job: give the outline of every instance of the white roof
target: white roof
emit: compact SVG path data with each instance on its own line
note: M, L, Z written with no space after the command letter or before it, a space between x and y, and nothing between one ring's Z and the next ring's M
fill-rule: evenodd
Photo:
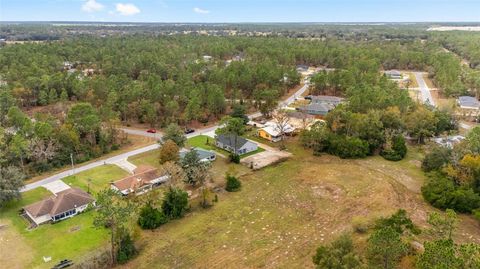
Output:
M277 124L276 124L272 122L267 122L263 128L261 129L263 130L272 136L277 136L281 135L281 131L280 128L278 128ZM294 131L296 129L289 124L286 124L284 129L284 133L290 133Z

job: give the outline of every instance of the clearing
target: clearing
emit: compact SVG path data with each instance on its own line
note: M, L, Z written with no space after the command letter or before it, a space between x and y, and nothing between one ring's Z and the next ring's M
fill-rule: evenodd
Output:
M311 256L319 245L334 238L344 231L351 230L351 219L359 215L371 220L376 217L390 214L400 208L405 208L417 224L424 226L428 211L435 210L424 202L419 192L420 187L423 183L424 177L419 168L419 163L422 153L412 148L406 159L399 162L388 162L379 157L368 158L361 160L344 160L328 155L317 157L295 145L289 143L288 147L294 155L291 159L283 163L241 176L243 186L241 192L219 194L219 203L207 210L195 209L183 219L173 221L154 231L142 233L141 242L143 248L139 256L123 268L208 268L254 268L258 267L275 268L312 268ZM470 217L462 216L462 221L455 236L458 241L480 241L479 231L480 225Z

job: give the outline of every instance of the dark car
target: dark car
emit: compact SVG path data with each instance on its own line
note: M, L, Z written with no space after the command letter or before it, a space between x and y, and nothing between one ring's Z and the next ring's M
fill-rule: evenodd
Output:
M147 132L148 133L156 133L157 132L156 129L150 128L152 129L148 129Z
M190 128L186 128L184 132L185 134L189 134L195 132L195 130Z

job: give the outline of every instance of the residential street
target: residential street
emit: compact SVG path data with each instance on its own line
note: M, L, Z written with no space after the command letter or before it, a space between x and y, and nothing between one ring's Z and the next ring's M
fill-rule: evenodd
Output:
M435 106L435 104L432 96L431 95L430 90L427 85L423 77L423 74L425 73L419 72L414 72L422 97L422 101L426 104L431 104L429 105Z
M27 191L40 187L44 185L84 171L107 164L117 164L127 159L132 156L157 149L161 146L157 143L151 145L114 156L112 157L86 164L61 172L38 181L25 185L25 187L21 189L21 193ZM279 104L279 108L284 107L294 102L296 97L300 96L308 89L309 83L306 84L284 101ZM120 129L130 134L139 135L159 139L161 139L162 135L161 133L151 134L153 133L148 133L144 130L138 130L126 128L122 128ZM211 132L216 130L220 126L216 125L203 129L197 130L193 133L186 135L187 138L189 138ZM261 115L260 111L249 115L249 118L255 118Z

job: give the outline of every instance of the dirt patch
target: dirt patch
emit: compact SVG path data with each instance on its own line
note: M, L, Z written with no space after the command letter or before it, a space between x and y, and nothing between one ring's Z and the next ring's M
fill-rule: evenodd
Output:
M287 160L291 155L292 154L284 151L270 150L266 150L266 151L258 153L254 155L245 158L241 160L241 163L254 170L257 170L273 164L274 164Z

